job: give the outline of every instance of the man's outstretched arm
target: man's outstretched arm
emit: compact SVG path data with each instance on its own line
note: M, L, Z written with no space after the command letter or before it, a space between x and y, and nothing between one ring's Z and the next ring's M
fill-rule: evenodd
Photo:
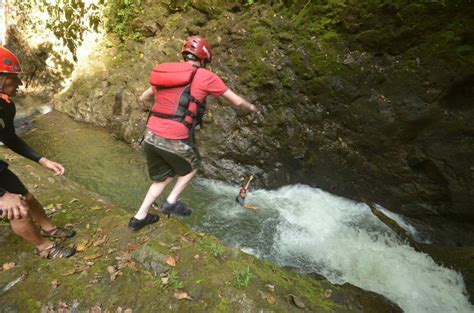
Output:
M245 188L247 191L249 187L251 182L254 178L254 177L252 174L249 178L249 179L246 184Z
M255 106L240 96L234 93L232 90L229 89L221 95L230 102L234 107L241 108L249 112L256 112L257 110Z

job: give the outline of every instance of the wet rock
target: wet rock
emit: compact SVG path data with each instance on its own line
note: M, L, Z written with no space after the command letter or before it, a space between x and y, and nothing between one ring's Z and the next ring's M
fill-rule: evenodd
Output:
M169 269L163 262L166 256L156 251L149 247L150 246L145 245L140 248L132 253L132 256L139 262L140 262L145 269L151 272L156 276L158 276Z
M201 284L197 285L193 288L189 290L189 294L193 299L198 300L202 297L204 290L204 288Z
M326 278L322 275L318 273L312 272L313 273L309 273L308 276L316 280L326 280Z
M287 297L288 303L293 305L299 308L304 309L306 308L306 306L302 300L298 297L292 294L289 294Z

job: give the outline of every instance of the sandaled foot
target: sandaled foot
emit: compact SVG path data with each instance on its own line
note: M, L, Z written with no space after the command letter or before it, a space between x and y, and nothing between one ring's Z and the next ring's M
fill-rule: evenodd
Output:
M143 219L137 219L134 217L131 218L128 225L128 228L134 230L138 230L147 225L155 223L159 221L159 216L157 215L151 214L147 214L145 218Z
M169 219L170 214L173 213L174 208L174 204L171 204L165 200L165 201L159 209L160 212L168 216Z
M165 201L159 210L163 213L167 215L173 214L183 216L188 216L192 213L192 209L186 207L183 202L178 201L175 203L171 204L166 201Z
M181 216L187 216L191 215L192 211L192 209L185 206L185 204L179 201L178 200L175 204L174 209L174 213Z
M47 237L56 238L60 238L64 239L65 238L69 238L73 237L76 233L74 230L70 230L58 227L48 231L42 230L41 231L41 235Z
M54 243L52 246L44 250L40 251L36 248L36 253L39 257L47 259L69 258L70 257L75 254L76 250L76 248L74 245L72 248L68 247L65 247L58 243Z

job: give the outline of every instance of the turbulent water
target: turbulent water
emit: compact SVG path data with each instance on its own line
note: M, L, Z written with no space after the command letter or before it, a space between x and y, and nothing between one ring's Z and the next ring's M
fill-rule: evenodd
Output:
M349 282L362 288L382 294L399 305L406 312L444 313L449 312L473 312L474 308L468 301L463 280L460 274L452 270L439 266L427 255L418 252L396 238L390 229L374 217L367 205L351 201L314 188L302 185L287 186L275 191L258 190L248 195L248 202L259 207L259 211L255 212L240 208L234 201L237 188L220 183L204 180L199 183L199 189L209 195L208 203L200 208L203 220L195 226L200 230L215 233L226 241L256 256L270 259L282 266L298 267L305 272L319 272L335 283Z
M250 192L247 202L258 207L258 212L242 208L234 201L239 187L202 179L194 182L182 197L195 209L193 215L183 220L197 230L212 233L227 243L259 257L269 259L282 266L291 266L305 272L316 272L322 274L335 283L347 282L383 295L395 302L406 312L446 313L450 312L473 312L474 308L468 301L464 284L460 274L452 270L439 266L427 255L418 252L396 238L392 231L371 214L370 209L364 204L354 202L317 189L302 185L287 186L275 191L258 190ZM68 177L105 196L124 208L129 208L131 213L137 208L148 186L143 156L122 142L113 139L103 130L75 122L56 112L41 117L37 122L38 130L29 134L27 140L51 158L66 165ZM392 215L410 232L416 236L416 230L396 215Z

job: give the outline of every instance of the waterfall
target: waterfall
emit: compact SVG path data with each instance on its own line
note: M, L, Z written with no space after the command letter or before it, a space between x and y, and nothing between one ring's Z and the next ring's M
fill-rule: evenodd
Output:
M249 194L247 202L260 208L257 213L240 207L233 201L238 190L234 187L212 181L204 180L197 184L209 194L213 195L201 209L203 211L200 223L192 222L198 230L213 232L230 244L261 258L269 259L282 266L296 267L303 272L317 272L322 274L333 283L341 284L346 282L383 295L397 304L406 312L420 313L473 312L474 308L468 301L466 289L461 275L455 271L438 265L427 255L416 251L398 238L389 228L374 216L367 205L336 196L321 190L303 185L287 186L274 191L259 190Z

